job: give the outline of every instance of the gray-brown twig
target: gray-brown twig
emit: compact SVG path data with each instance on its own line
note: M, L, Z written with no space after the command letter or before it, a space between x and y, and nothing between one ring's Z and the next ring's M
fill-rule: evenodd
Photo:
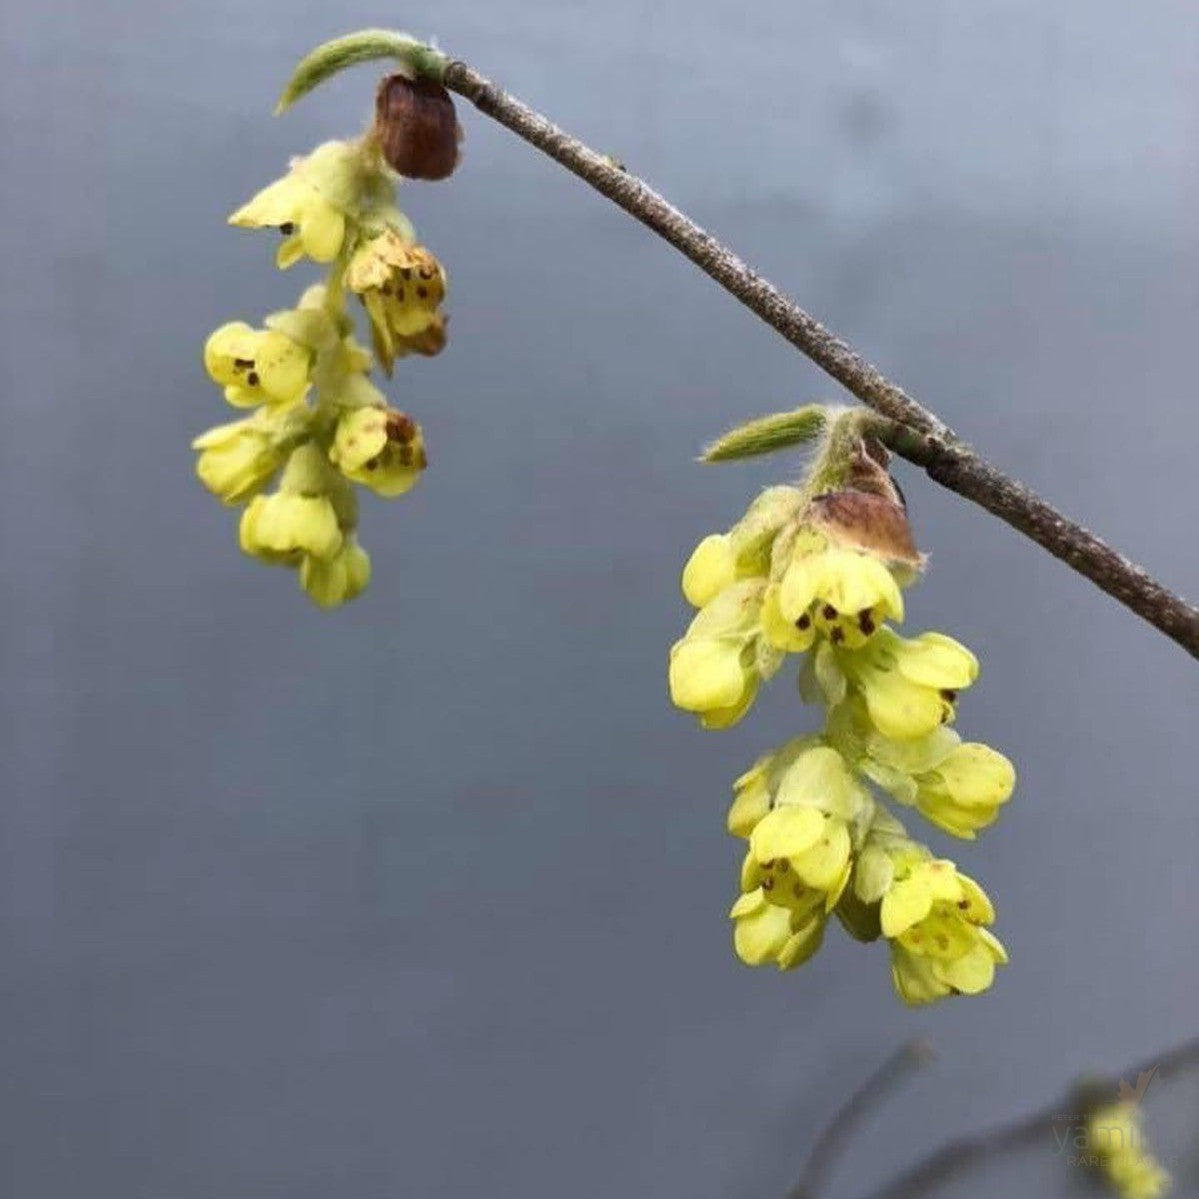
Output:
M787 1199L816 1199L822 1193L827 1177L847 1147L862 1120L905 1080L913 1070L931 1060L933 1055L932 1047L923 1040L915 1040L904 1044L880 1065L837 1112L817 1137L798 1182L788 1193Z
M647 185L611 159L597 153L460 61L449 61L441 71L442 82L486 114L557 161L669 242L861 401L894 423L887 441L897 453L922 467L934 481L977 503L1056 556L1199 658L1199 610L1076 522L1066 517L1023 485L989 464L940 420L721 243Z

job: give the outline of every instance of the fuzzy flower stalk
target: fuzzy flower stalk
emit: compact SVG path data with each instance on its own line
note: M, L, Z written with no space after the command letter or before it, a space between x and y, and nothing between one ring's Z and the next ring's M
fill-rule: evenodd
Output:
M372 562L360 543L358 494L362 488L384 498L400 497L416 485L428 463L421 427L412 417L394 406L371 378L375 370L390 378L398 361L410 355L436 356L446 345L446 272L432 252L418 243L413 226L395 202L400 169L409 178L446 178L457 161L459 132L449 94L437 84L396 74L381 83L374 127L358 139L328 142L293 160L287 173L260 191L228 218L235 227L276 233L275 264L284 271L306 259L326 269L323 281L305 288L294 305L253 324L238 317L214 330L203 349L204 368L231 407L245 411L243 418L216 426L195 439L197 477L221 502L241 509L238 543L247 556L294 571L302 590L320 607L336 607L358 596L369 583ZM369 348L357 341L354 310L362 310L369 330Z
M821 445L802 484L768 487L729 530L703 537L683 568L682 591L697 613L670 652L668 676L672 701L709 729L726 729L745 718L762 686L798 655L800 695L823 711L822 727L765 755L735 781L727 828L745 843L739 896L732 909L734 949L744 963L794 969L815 955L833 918L856 940L886 942L895 992L912 1006L987 990L1008 955L991 928L996 914L983 887L908 834L885 800L912 810L946 834L967 841L993 823L1014 789L1015 773L1008 759L985 744L966 741L954 730L959 696L978 679L979 662L964 645L933 630L909 638L895 630L905 619L904 590L921 575L925 561L914 545L903 500L886 469L887 456L861 411L832 409L804 416L804 429L820 431ZM760 453L761 429L728 435L710 454L712 461L736 456L738 444Z

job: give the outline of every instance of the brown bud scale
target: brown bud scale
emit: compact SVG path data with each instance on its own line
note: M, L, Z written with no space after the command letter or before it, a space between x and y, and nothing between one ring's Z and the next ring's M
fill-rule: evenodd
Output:
M892 563L919 570L923 560L914 542L905 511L901 505L883 496L853 489L845 489L816 496L810 504L809 516L813 524L821 528L836 542L873 553Z
M402 75L396 74L382 79L377 92L374 132L384 159L399 174L412 179L441 180L452 174L458 162L461 131L451 95L441 84L428 80L411 80Z

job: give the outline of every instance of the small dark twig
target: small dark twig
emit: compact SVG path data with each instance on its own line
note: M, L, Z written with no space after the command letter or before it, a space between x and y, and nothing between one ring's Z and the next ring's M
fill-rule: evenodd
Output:
M1083 1090L1073 1087L1056 1100L1009 1122L950 1141L871 1194L867 1199L915 1199L961 1174L1009 1151L1037 1143L1049 1136L1054 1119L1075 1114L1083 1104ZM1123 1077L1135 1080L1143 1072L1157 1071L1157 1076L1163 1080L1199 1065L1199 1037L1124 1070ZM1119 1097L1119 1079L1109 1079L1095 1084L1087 1083L1084 1102L1091 1108Z
M819 1134L808 1157L799 1181L788 1193L787 1199L814 1199L822 1193L826 1180L865 1117L882 1103L914 1070L930 1061L933 1056L932 1048L927 1041L913 1040L901 1046L869 1076Z

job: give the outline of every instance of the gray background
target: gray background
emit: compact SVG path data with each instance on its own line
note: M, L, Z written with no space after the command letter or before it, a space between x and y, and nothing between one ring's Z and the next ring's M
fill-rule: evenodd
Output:
M676 577L686 551L789 463L702 469L691 458L705 438L740 417L838 392L778 338L617 210L494 124L465 111L467 158L450 184L410 187L405 205L452 275L453 341L442 359L403 365L391 395L424 422L434 468L411 498L364 512L376 577L365 599L333 615L312 609L289 580L238 555L234 519L193 482L189 436L229 415L198 364L210 328L286 304L312 273L274 274L271 237L226 229L224 216L310 144L357 129L370 106L375 71L361 68L277 121L269 111L292 62L319 39L363 25L408 20L659 185L1009 468L1186 592L1199 595L1194 492L1199 261L1199 19L1191 0L733 3L442 0L392 11L366 2L4 3L0 71L0 337L3 726L0 730L0 1192L15 1199L294 1199L491 1196L778 1199L822 1117L901 1038L930 1035L942 1059L872 1122L837 1176L837 1194L860 1192L947 1136L1039 1104L1082 1069L1119 1066L1197 1031L1195 737L1199 674L1183 652L1000 523L902 470L931 574L910 602L910 627L945 627L979 650L985 674L963 705L961 727L1013 756L1022 784L1004 820L975 847L929 838L992 889L1014 961L989 996L913 1013L891 996L884 951L833 936L814 965L787 977L738 966L727 942L737 851L722 829L728 782L756 753L811 723L783 678L735 732L704 735L666 702L664 653L685 619ZM1076 1172L1046 1149L948 1189L974 1197L1080 1193ZM1157 1138L1194 1195L1199 1106L1186 1085L1150 1097Z

